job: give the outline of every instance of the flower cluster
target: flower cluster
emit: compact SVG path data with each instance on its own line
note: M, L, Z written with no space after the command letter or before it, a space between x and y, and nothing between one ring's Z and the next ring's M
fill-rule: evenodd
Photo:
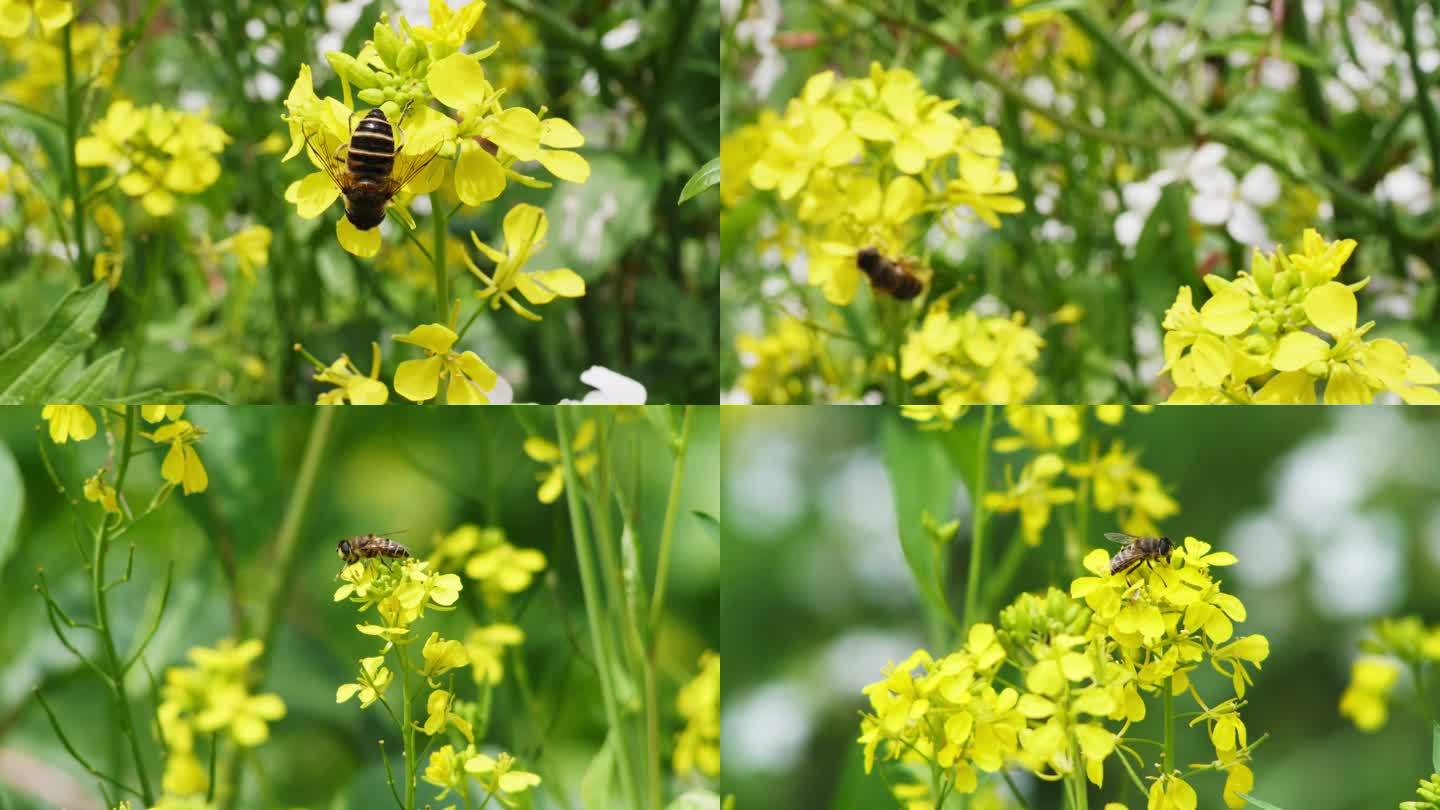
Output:
M1402 802L1399 806L1400 810L1440 810L1440 773L1435 773L1420 781L1416 792L1420 800Z
M43 36L28 35L29 16L25 13L32 4L26 0L0 2L0 37L10 37L13 30L19 38L6 41L0 52L0 59L9 67L0 83L0 94L33 109L41 109L59 99L55 92L64 84L64 53L58 31L53 33L43 20L52 18L51 9L69 8L71 3L60 0L50 0L40 3ZM109 87L117 70L120 33L119 27L71 21L72 57L79 75L92 76L95 86L100 89Z
M81 167L108 167L116 178L116 184L127 196L139 198L143 208L153 216L168 216L177 206L176 194L198 194L216 182L221 170L217 156L231 139L221 128L209 122L205 115L169 110L156 104L138 108L132 101L122 99L112 102L105 115L94 123L89 134L76 143L76 160Z
M1326 404L1369 404L1382 392L1391 392L1410 404L1440 404L1440 372L1422 357L1409 354L1404 344L1388 338L1365 340L1375 322L1357 323L1357 292L1368 283L1368 278L1347 285L1335 280L1357 244L1352 240L1326 242L1315 230L1305 230L1299 253L1254 254L1250 271L1230 281L1213 274L1204 277L1213 295L1198 311L1193 304L1191 288L1183 286L1164 318L1166 367L1175 386L1169 402L1196 404L1258 403L1271 404L1313 404L1317 399L1316 385L1323 382Z
M30 30L32 18L38 22L43 33L57 32L74 18L74 5L68 0L0 0L0 38L11 39L25 36Z
M1025 326L1023 316L1017 313L1013 318L983 317L972 311L953 316L944 305L931 308L917 328L910 333L901 349L899 370L902 378L912 382L914 394L923 397L935 396L943 419L952 422L967 405L980 402L997 403L1022 402L1034 393L1039 381L1031 366L1038 360L1044 341L1037 333Z
M700 671L693 680L681 687L676 702L678 712L685 721L685 726L677 735L672 767L677 775L684 775L696 771L713 778L719 775L721 763L719 745L720 730L719 717L721 672L719 655L708 650L700 658Z
M548 470L536 477L541 482L536 496L542 504L554 503L564 491L564 473L561 448L550 440L537 436L531 436L526 439L523 446L524 451L532 460L549 465ZM599 461L599 456L591 447L594 442L596 430L595 421L587 419L582 422L571 439L571 448L576 474L586 477Z
M1352 663L1351 681L1339 700L1339 713L1348 718L1363 732L1374 732L1383 727L1388 719L1390 694L1397 684L1403 666L1411 667L1419 676L1419 669L1426 662L1440 661L1440 626L1427 628L1417 616L1380 620L1371 629L1372 634L1361 642L1362 655Z
M491 84L482 63L498 49L499 44L473 54L461 50L486 7L478 0L454 10L441 0L431 0L429 26L413 25L402 17L398 33L385 14L375 25L372 37L357 55L329 51L325 57L342 81L345 100L316 96L309 66L304 64L285 102L291 143L285 161L306 150L317 171L291 185L286 195L305 219L321 215L340 195L320 157L304 147L311 138L336 146L348 143L356 110L352 105L352 87L358 101L381 109L398 128L401 162L441 157L414 176L403 190L399 204L402 211L411 196L436 190L446 183L463 205L474 206L497 199L511 180L529 186L548 187L548 182L523 174L516 164L535 161L559 179L582 184L589 178L589 164L574 150L584 145L584 138L569 122L521 106L504 107L505 88ZM375 256L381 243L378 229L361 231L343 217L337 222L337 236L343 248L359 256ZM438 101L446 110L430 106Z
M464 524L439 540L430 561L438 569L463 570L465 576L479 585L488 605L497 605L508 597L529 588L537 574L545 569L547 562L543 553L535 549L519 548L509 542L503 529L492 527L482 528L472 524Z
M344 583L335 592L334 601L350 600L360 605L360 611L375 609L379 623L367 622L356 626L361 633L384 639L387 652L395 644L407 644L415 639L410 632L413 624L424 616L426 609L447 610L454 605L463 586L458 575L435 573L428 562L408 558L394 563L373 558L367 558L345 567L339 574Z
M992 227L999 226L998 214L1023 211L1022 201L1010 195L1018 187L1014 174L1001 166L1002 143L997 131L953 114L957 102L927 94L914 73L901 68L886 70L876 63L865 78L841 79L829 70L811 77L781 116L769 115L722 142L722 163L739 168L754 188L775 194L805 224L809 279L833 304L846 305L853 301L862 276L855 259L862 248L875 247L884 255L902 256L926 228L925 220L952 209L966 207ZM732 182L722 193L731 201L740 193Z
M192 648L188 655L194 666L167 669L157 712L161 733L168 749L162 785L166 794L177 796L203 795L209 786L207 774L196 752L196 738L221 733L236 745L253 749L269 737L268 723L284 718L286 707L277 695L269 693L255 694L251 691L253 676L251 665L263 650L262 642L251 639L238 644L226 639L213 649L200 647Z
M514 797L540 784L540 775L517 769L515 757L501 752L497 758L477 752L472 744L459 751L448 744L433 752L424 773L425 781L442 789L436 799L444 799L453 790L459 792L469 806L469 779L476 778L488 795L495 796L506 807L513 806Z
M1148 790L1151 808L1195 807L1195 791L1188 780L1196 771L1225 771L1224 802L1234 809L1245 804L1235 793L1252 789L1253 776L1247 764L1254 745L1239 714L1251 673L1268 655L1269 643L1262 635L1234 636L1234 623L1245 618L1244 606L1212 577L1210 569L1235 563L1235 558L1191 537L1167 559L1111 575L1107 550L1095 549L1084 560L1093 575L1075 579L1068 594L1052 588L1044 595L1024 594L1001 612L999 625L974 624L961 649L935 660L923 649L887 671L885 679L864 689L872 705L860 723L868 771L877 759L895 760L917 754L946 788L965 793L976 790L980 773L1018 765L1045 779L1103 784L1105 760L1118 754L1143 772L1147 760L1126 741L1130 726L1149 715L1151 700L1189 694L1199 709L1190 726L1204 726L1216 756L1212 762L1193 766L1188 775L1161 769ZM1233 685L1234 697L1206 702L1188 674L1206 662Z
M810 373L820 357L820 341L804 323L791 317L783 317L773 324L770 332L763 335L742 334L736 337L735 346L745 367L736 383L754 403L787 404L803 403L809 399Z

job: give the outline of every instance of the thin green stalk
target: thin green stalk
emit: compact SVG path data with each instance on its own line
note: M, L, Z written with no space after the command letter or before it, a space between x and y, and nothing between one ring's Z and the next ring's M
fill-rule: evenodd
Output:
M988 515L984 504L989 468L990 439L993 426L995 405L986 404L984 408L978 444L972 512L971 551L967 580L963 623L966 630L975 623L980 590L980 576L982 564L985 526Z
M675 456L662 526L655 582L651 604L649 627L653 647L654 633L662 614L674 529L677 517L691 430L696 406L686 405L679 436L674 441Z
M402 715L405 764L405 810L414 810L415 804L416 776L416 753L414 741L415 728L412 717L413 703L410 687L408 657L405 645L397 643L396 647L400 661L402 694Z
M1415 6L1406 0L1393 0L1415 84L1415 98L1420 112L1429 149L1432 177L1440 175L1440 117L1429 94L1426 74L1420 64L1420 58L1415 29Z
M586 612L607 720L622 762L634 761L630 756L613 681L614 671L613 649L615 645L602 618L605 608L601 601L600 584L581 502L580 483L575 467L566 413L571 408L555 407L554 412L572 534L586 607ZM638 807L637 795L632 774L628 767L618 767L625 806Z
M264 601L265 613L261 621L263 649L259 662L262 672L269 657L287 587L292 575L301 532L306 517L310 511L310 503L328 442L337 408L314 408L315 413L294 485L274 541L270 557L274 564L270 571L279 573L269 579L270 589Z
M1168 682L1162 686L1162 700L1164 731L1163 760L1164 773L1168 774L1174 769L1174 715L1173 698Z
M104 572L112 524L107 515L96 531L91 559L91 594L96 616L96 623L110 677L110 685L121 732L128 739L141 787L141 792L147 805L154 803L154 795L133 719L134 715L125 688L125 673L115 642L106 599ZM138 408L132 406L125 410L125 431L116 481L116 492L121 491L127 472L137 425ZM66 38L68 43L69 29L67 25Z
M433 205L432 218L434 245L432 254L436 288L437 304L437 322L443 324L449 323L450 301L448 271L446 263L446 254L448 231L448 219L441 205Z
M76 88L72 39L72 30L75 24L73 20L63 28L62 43L64 58L65 123L66 147L69 166L68 185L73 204L72 216L74 236L76 243L76 272L82 286L89 282L90 266L84 226L85 216L84 197L81 192L77 152L78 131L81 122ZM147 790L147 804L151 801Z

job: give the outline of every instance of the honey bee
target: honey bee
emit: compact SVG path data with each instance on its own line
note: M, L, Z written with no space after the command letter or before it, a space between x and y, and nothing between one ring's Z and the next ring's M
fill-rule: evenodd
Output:
M343 194L347 219L360 231L372 229L384 219L386 205L412 180L428 167L440 149L440 145L420 156L401 155L402 144L397 144L396 134L408 108L407 104L394 127L380 108L373 108L352 128L349 143L336 145L333 137L323 129L305 132L307 148Z
M347 565L353 564L362 559L371 558L402 559L412 557L411 552L403 545L387 538L372 534L366 534L345 539L339 542L337 552Z
M915 298L923 290L924 282L911 270L911 259L892 260L884 256L874 246L861 249L857 254L856 264L869 278L873 289L889 294L898 300L905 301Z
M1158 560L1168 560L1174 545L1169 537L1138 537L1123 533L1110 532L1104 535L1109 540L1125 546L1111 558L1109 567L1111 575L1123 572L1137 565Z

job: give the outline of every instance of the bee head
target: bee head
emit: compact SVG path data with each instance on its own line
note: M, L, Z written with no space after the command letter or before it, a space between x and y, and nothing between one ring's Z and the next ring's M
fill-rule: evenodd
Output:
M1161 536L1159 539L1163 554L1169 554L1173 547L1173 541L1167 536Z
M343 540L339 542L337 549L338 554L342 559L347 558L351 550L351 545L349 540Z

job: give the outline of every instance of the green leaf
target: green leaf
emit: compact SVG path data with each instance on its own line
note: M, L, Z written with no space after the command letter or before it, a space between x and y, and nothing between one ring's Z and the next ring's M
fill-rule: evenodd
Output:
M720 158L716 157L705 164L689 179L683 188L677 204L682 204L720 182Z
M0 569L3 569L5 563L13 551L24 506L24 482L17 463L12 452L6 444L0 441Z
M697 510L693 510L692 514L700 524L704 530L707 538L713 543L719 543L720 539L720 524L718 519L714 516L702 511Z
M892 489L902 550L923 596L936 608L948 616L950 612L939 582L940 563L930 536L923 527L922 516L927 512L938 522L945 522L951 515L955 476L944 450L933 436L922 433L896 416L886 420L883 431L884 457Z
M581 804L586 807L608 807L614 805L612 793L612 779L616 765L613 747L613 730L587 766L582 779L580 788Z
M71 362L93 343L95 336L92 330L104 309L109 290L103 281L67 293L40 328L0 356L0 404L28 404L41 403L50 397L52 383Z
M550 225L547 245L526 264L528 269L539 271L569 266L589 283L611 268L634 242L652 233L652 206L660 183L660 172L653 162L641 155L609 153L586 153L592 174L584 185L565 183L558 186L545 205Z
M1278 806L1251 796L1245 793L1236 791L1236 794L1247 801L1253 806L1265 810L1282 810Z
M68 384L57 396L58 400L69 403L94 403L107 399L104 395L110 387L110 382L124 355L124 348L113 351L101 357L85 369Z
M231 404L220 395L196 389L168 390L151 388L121 397L107 398L105 402L120 404L154 404L207 403L226 405Z
M1440 774L1440 722L1433 723L1432 738L1432 761L1433 773ZM0 544L4 543L3 527L0 527ZM0 561L3 561L3 553L0 553Z
M719 796L713 792L700 790L692 790L678 797L667 806L666 810L719 810L720 806Z
M1234 52L1244 52L1259 56L1263 55L1268 56L1275 53L1274 42L1270 36L1256 33L1242 33L1210 40L1200 49L1203 55L1227 55ZM1326 73L1332 72L1330 66L1323 56L1308 48L1289 41L1282 41L1278 48L1278 55L1288 61Z

